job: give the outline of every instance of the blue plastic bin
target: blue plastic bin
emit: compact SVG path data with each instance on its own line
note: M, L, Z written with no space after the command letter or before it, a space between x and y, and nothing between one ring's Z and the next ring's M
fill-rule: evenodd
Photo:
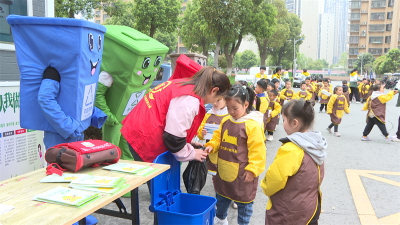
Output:
M60 83L60 92L56 99L63 112L75 120L80 124L80 130L83 131L90 125L92 112L94 105L94 99L99 75L103 49L104 34L107 30L104 26L84 20L64 18L31 17L14 15L7 16L7 22L11 25L12 33L14 39L18 64L20 72L20 119L21 127L30 129L57 132L48 122L42 112L41 108L38 103L38 94L42 79L44 70L50 66L58 70L61 78Z
M168 164L172 167L165 172L151 180L151 200L150 211L157 213L158 221L159 225L175 224L182 225L194 224L205 225L213 225L215 214L215 205L217 201L215 198L207 196L189 194L185 193L181 193L180 186L180 164L170 152L165 152L157 157L154 161L154 163L164 164Z

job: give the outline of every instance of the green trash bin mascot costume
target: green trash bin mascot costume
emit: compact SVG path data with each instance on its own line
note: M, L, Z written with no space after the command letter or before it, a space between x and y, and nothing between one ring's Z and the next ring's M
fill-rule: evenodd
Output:
M104 140L118 146L121 150L121 159L129 160L133 160L126 141L120 131L122 127L121 122L144 96L154 79L160 67L161 63L169 49L158 41L130 27L114 25L108 25L105 33L103 54L95 103L95 106L102 110L108 117L102 128Z

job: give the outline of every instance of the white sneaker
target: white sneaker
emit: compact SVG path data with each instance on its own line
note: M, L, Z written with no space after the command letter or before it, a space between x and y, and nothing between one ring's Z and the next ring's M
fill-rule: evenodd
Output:
M331 128L327 127L329 128L326 128L329 133L333 133L332 132Z
M214 217L214 225L228 225L229 224L227 220L227 218L226 218L223 220L219 219L218 217Z
M400 142L400 139L396 138L391 140L393 142Z
M236 203L232 201L232 208L234 209L238 209L238 207Z
M334 136L339 137L340 137L340 134L338 132L334 132Z
M268 135L267 141L273 141L273 136L272 135Z

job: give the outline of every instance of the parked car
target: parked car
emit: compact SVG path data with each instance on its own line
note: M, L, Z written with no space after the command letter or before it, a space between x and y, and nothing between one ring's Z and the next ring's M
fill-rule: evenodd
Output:
M300 73L296 73L294 77L293 75L293 87L298 87L300 88L302 80L302 74Z

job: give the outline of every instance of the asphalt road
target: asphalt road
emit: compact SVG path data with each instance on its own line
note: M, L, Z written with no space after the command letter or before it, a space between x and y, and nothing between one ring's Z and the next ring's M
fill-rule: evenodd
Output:
M317 112L313 129L322 133L328 142L328 156L325 162L325 177L322 183L322 212L320 217L319 224L343 225L348 224L354 225L359 224L373 224L374 219L387 219L385 224L400 224L400 214L389 216L400 212L400 143L386 141L376 125L370 135L372 142L364 142L360 140L365 126L366 112L362 111L362 104L350 104L350 114L345 114L339 128L340 137L336 137L326 131L326 127L330 124L330 116L324 113L318 113L319 103L315 107ZM268 198L263 193L259 187L253 207L254 211L250 223L259 225L264 223L266 206ZM153 214L149 212L150 196L146 185L142 185L139 189L141 224L153 224ZM400 113L400 108L395 107L397 96L387 104L386 119L386 127L391 136L397 132L397 124ZM274 135L274 140L267 143L267 156L266 169L272 163L281 144L278 140L286 136L281 120ZM99 219L99 224L114 225L131 224L128 220L120 219L97 214L93 214ZM207 181L202 193L203 195L214 196L215 194L210 176ZM230 208L228 215L229 224L237 224L237 210ZM363 174L367 172L374 175L369 178L363 176L347 177L345 170L350 170L355 174ZM123 198L126 207L130 210L130 199ZM117 211L115 204L111 204L106 207ZM181 181L181 188L184 193L186 188ZM259 182L264 177L265 171L260 177ZM349 183L352 183L353 195L351 191ZM182 167L182 173L186 166L185 162ZM357 209L354 198L353 193L356 197ZM368 218L362 222L359 218ZM395 175L387 172L398 172Z

